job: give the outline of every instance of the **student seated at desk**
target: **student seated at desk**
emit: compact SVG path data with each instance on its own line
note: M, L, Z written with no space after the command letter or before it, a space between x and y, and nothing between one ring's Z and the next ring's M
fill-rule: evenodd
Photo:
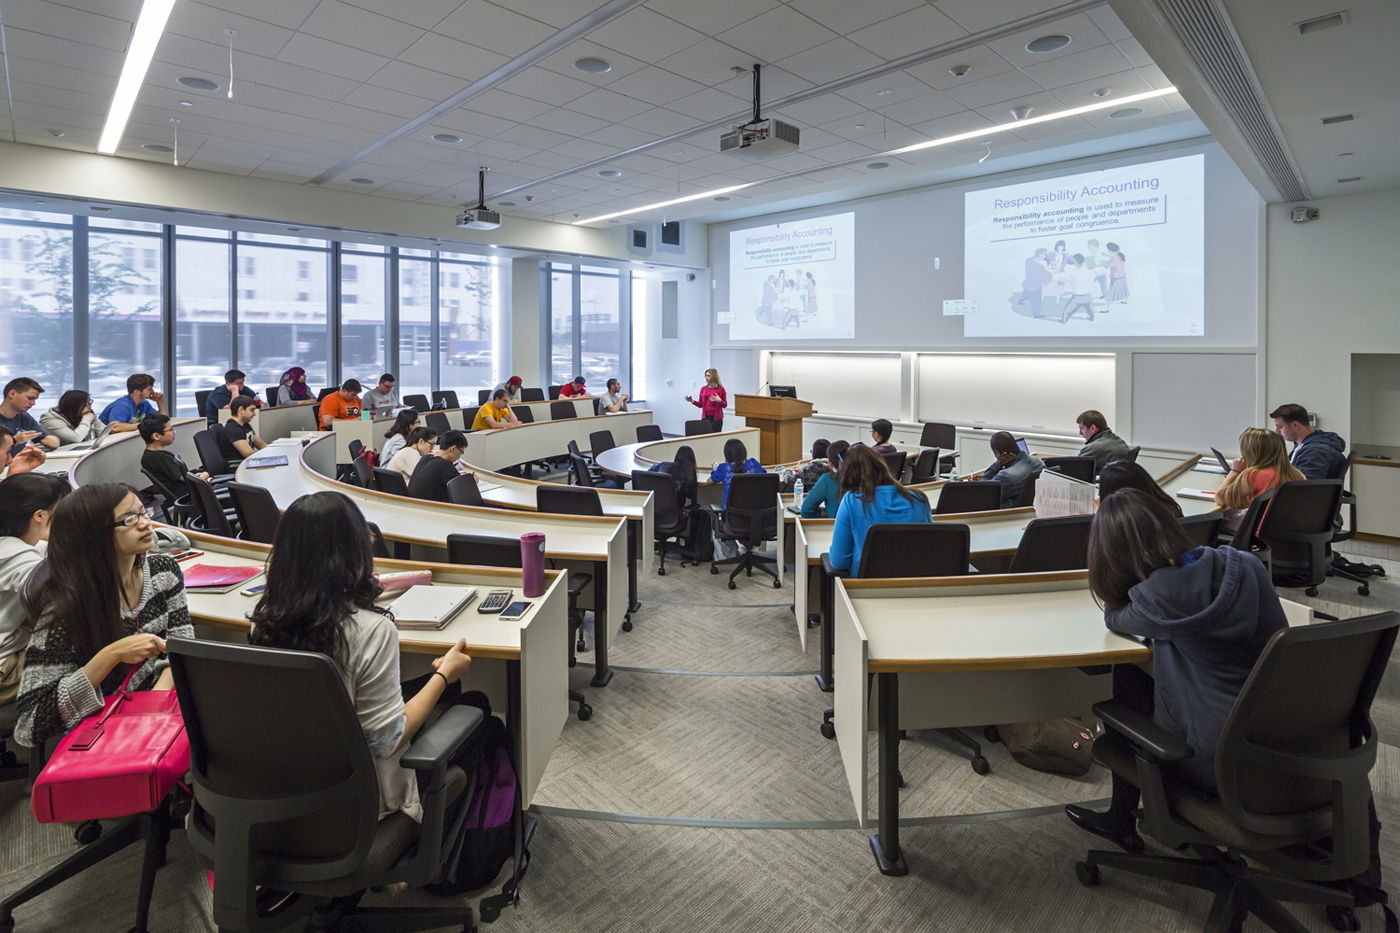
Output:
M99 415L99 420L106 424L114 424L113 433L120 433L136 431L142 419L149 414L169 414L163 394L154 390L155 378L148 374L134 374L127 379L127 395L107 405Z
M504 389L497 388L493 393L492 400L479 408L471 429L475 431L508 427L522 423L510 409L510 397Z
M649 472L665 472L673 479L679 506L683 513L693 508L698 501L697 465L693 449L688 445L683 445L677 449L674 461L659 462L650 468Z
M908 489L894 479L881 456L868 446L853 446L845 452L840 470L841 503L837 513L829 555L832 566L836 571L848 571L853 576L857 575L866 534L872 524L931 522L931 506L926 496L920 491Z
M236 369L231 369L224 374L224 384L212 390L206 399L205 412L206 421L211 426L218 424L220 420L219 411L229 408L234 398L245 397L253 400L255 405L259 402L253 390L245 386L245 373Z
M602 410L607 413L627 412L628 394L621 392L621 385L618 379L613 378L607 381L606 392L600 399Z
M180 457L168 449L175 442L176 430L169 415L147 415L137 429L146 447L141 459L141 467L159 480L173 493L179 496L191 493L186 484L186 475L191 473L207 482L211 477L204 471L191 471Z
M409 408L399 413L393 424L385 434L385 441L380 452L380 462L387 464L396 454L406 446L410 434L416 429L420 427L420 415L415 409Z
M43 391L42 387L32 379L22 377L10 381L4 388L3 399L0 403L0 425L9 429L13 434L17 443L32 443L48 449L58 448L61 439L49 434L29 412Z
M1276 408L1270 416L1274 421L1275 429L1285 441L1295 444L1288 460L1308 479L1337 479L1345 463L1346 441L1337 433L1315 430L1311 426L1307 410L1301 405L1290 403Z
M394 375L386 372L380 376L377 386L366 393L363 398L364 407L372 412L377 416L387 417L395 408L399 407L399 396Z
M1094 458L1096 475L1108 464L1126 455L1129 449L1125 441L1109 429L1104 415L1096 410L1086 410L1077 417L1078 432L1085 442L1078 455Z
M806 491L812 491L821 477L833 471L833 466L828 460L830 442L823 438L819 438L812 444L810 460L797 471L784 471L784 482L793 484L800 479Z
M1284 483L1304 479L1304 475L1288 461L1287 451L1281 435L1267 429L1250 427L1244 430L1238 439L1242 455L1232 462L1230 471L1216 492L1215 502L1226 509L1225 530L1232 532L1238 529L1244 513L1255 498L1270 489L1276 489ZM1259 516L1261 525L1270 504L1266 503L1264 513Z
M806 490L801 507L801 516L805 518L835 518L841 501L841 492L839 478L839 470L846 452L851 445L846 440L837 440L829 444L826 451L826 459L830 468L828 472L820 476L815 484Z
M997 481L1001 483L1001 508L1005 509L1018 507L1024 484L1031 476L1037 476L1046 468L1039 458L1021 451L1014 436L1010 432L996 432L990 439L990 446L996 460L990 467L970 477L975 480Z
M306 383L306 373L302 367L292 367L282 374L276 394L276 406L281 406L312 401L315 399Z
M495 386L492 393L493 398L496 391L505 391L508 399L512 402L516 402L521 400L520 393L523 382L520 377L513 375L504 382Z
M118 482L83 485L62 500L55 511L47 558L49 578L32 605L36 622L28 648L17 699L15 739L31 749L61 735L103 707L103 697L118 690L131 665L137 666L128 686L132 690L171 690L174 684L165 653L166 637L194 638L180 567L170 555L152 555L153 535L150 513L131 488Z
M416 469L423 460L431 455L438 438L437 432L430 428L418 427L413 430L409 436L407 444L401 447L387 463L384 468L396 471L402 475L407 484L411 480Z
M70 491L69 483L52 474L30 473L0 481L0 705L12 703L17 695L29 639L29 617L25 593L31 576L45 555L54 512L58 504Z
M712 465L710 480L722 484L724 488L722 503L727 507L727 501L730 481L736 473L763 473L767 472L755 459L748 457L746 448L742 441L737 438L729 438L723 449L725 461Z
M888 441L892 432L892 423L886 419L877 419L871 423L870 433L875 442L872 449L879 454L894 453L899 449Z
M577 397L582 397L588 394L585 385L585 377L581 376L577 376L571 381L560 388L559 399L565 399Z
M1135 489L1122 489L1104 499L1094 517L1088 547L1089 586L1104 609L1105 624L1110 631L1152 641L1152 676L1131 664L1114 666L1114 698L1153 718L1155 723L1188 743L1196 754L1174 765L1187 779L1207 790L1215 790L1214 751L1232 707L1269 638L1288 624L1267 569L1253 554L1227 547L1192 549L1177 519L1150 495ZM1145 850L1132 813L1139 806L1140 789L1114 773L1111 807L1102 813L1074 804L1065 807L1074 824L1135 854Z
M442 502L450 502L447 483L461 475L455 465L467 448L467 441L464 433L453 430L444 433L440 439L438 451L426 458L415 467L408 484L408 494L413 498Z
M0 424L0 481L9 476L15 476L31 471L45 463L46 456L42 449L33 445L27 445L12 457L11 453L15 445L12 431Z
M1164 491L1160 487L1142 466L1126 461L1117 461L1105 467L1098 477L1098 502L1106 499L1119 489L1130 488L1138 489L1151 497L1179 519L1183 516L1183 511L1179 503Z
M333 420L361 420L362 408L359 397L362 388L358 380L352 378L345 381L338 391L327 394L321 402L319 409L320 430L330 430Z
M228 463L235 466L258 450L262 449L268 445L253 432L251 422L257 411L254 401L246 397L240 397L233 400L231 407L232 417L220 427L216 434L220 452Z
M104 427L93 410L91 396L85 391L74 389L63 393L56 406L49 409L39 419L40 427L58 440L60 445L77 444L92 439Z
M463 638L432 662L434 672L407 683L400 684L399 634L388 611L374 604L382 589L375 579L369 527L355 504L342 493L327 491L301 497L289 506L278 524L266 575L266 589L249 616L252 627L248 640L254 646L320 653L335 661L374 759L379 785L379 819L400 812L421 823L423 815L415 773L401 766L400 757L444 694L460 694L458 682L472 664Z

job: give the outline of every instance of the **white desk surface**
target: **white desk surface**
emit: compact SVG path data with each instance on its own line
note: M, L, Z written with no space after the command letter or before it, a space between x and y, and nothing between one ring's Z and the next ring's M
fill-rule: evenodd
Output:
M648 470L657 463L673 460L676 450L681 446L690 446L695 455L697 466L697 481L701 483L709 482L711 464L723 461L723 447L728 440L735 437L743 441L751 456L758 451L760 433L757 428L739 428L716 433L621 445L594 458L598 466L608 472L628 477L635 470Z

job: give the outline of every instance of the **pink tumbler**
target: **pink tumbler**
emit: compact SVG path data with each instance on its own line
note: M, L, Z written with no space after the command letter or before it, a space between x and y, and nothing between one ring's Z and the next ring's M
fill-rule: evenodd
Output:
M542 596L545 591L544 567L545 561L545 535L541 533L527 533L520 537L523 574L523 595L530 598Z

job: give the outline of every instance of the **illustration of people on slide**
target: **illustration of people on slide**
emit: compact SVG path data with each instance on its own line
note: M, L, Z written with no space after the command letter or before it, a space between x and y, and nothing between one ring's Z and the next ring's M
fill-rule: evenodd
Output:
M792 278L787 277L786 270L782 269L764 280L762 298L754 316L759 322L771 327L785 330L790 326L801 327L802 323L817 316L818 306L815 278L811 272L804 273L801 269L795 269Z
M1066 240L1057 240L1052 248L1038 247L1024 262L1024 272L1019 293L1013 293L1013 307L1029 304L1032 319L1059 319L1062 324L1081 311L1092 321L1096 314L1108 314L1115 304L1128 305L1129 292L1126 270L1126 256L1117 243L1110 242L1101 247L1098 239L1088 239L1080 252L1070 252Z

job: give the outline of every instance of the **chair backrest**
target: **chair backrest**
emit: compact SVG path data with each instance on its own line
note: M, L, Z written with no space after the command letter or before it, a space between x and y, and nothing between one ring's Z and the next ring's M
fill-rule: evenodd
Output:
M1092 483L1095 478L1095 464L1092 457L1066 456L1062 457L1047 457L1044 461L1047 469L1057 468L1062 475Z
M242 539L265 544L272 544L281 515L274 498L268 490L262 487L230 481L226 486L230 493L242 528Z
M728 499L724 511L723 521L731 530L748 532L747 540L770 540L776 537L777 511L777 496L781 486L781 477L777 472L757 474L735 474L729 481Z
M567 452L571 455L577 455L582 456L582 452L576 440L571 438L567 441L566 446Z
M352 462L358 484L363 488L367 489L371 489L375 488L373 469L365 457L355 456Z
M567 486L559 484L544 483L535 487L537 508L538 512L590 516L604 516L597 489L581 486Z
M945 450L950 450L956 447L956 430L954 425L943 423L929 422L924 424L921 435L920 447L936 447Z
M550 400L556 400L560 398L562 387L561 385L550 385L548 388L548 396Z
M377 524L372 522L366 522L371 534L373 554L375 558L390 558L391 556L388 545L381 532Z
M512 411L521 423L534 423L535 419L533 409L528 406L523 405L516 407L512 407ZM473 420L476 420L474 415Z
M403 396L403 404L407 406L415 409L418 413L423 414L431 410L431 405L426 395L422 394L412 394Z
M378 823L379 793L375 764L351 701L331 659L316 652L278 650L204 640L170 638L166 645L190 746L195 799L188 826L189 844L207 860L216 857L214 828L217 824L221 888L234 896L213 906L217 926L242 929L244 920L221 911L240 912L253 885L293 877L302 882L338 879L352 873L368 856ZM256 876L237 877L251 869Z
M476 477L471 474L464 474L449 481L446 486L450 503L458 505L482 507L486 505L480 493Z
M329 386L319 390L317 396L317 409L318 413L320 404L327 396L339 391L338 387L334 386Z
M545 394L543 389L537 387L533 388L522 387L520 390L520 400L524 402L539 402L545 400Z
M571 470L574 475L575 482L578 486L587 487L594 487L594 482L587 462L580 454L571 452L568 456Z
M577 413L575 403L571 400L558 400L551 402L550 409L551 420L557 420L568 419L577 417Z
M1335 478L1343 482L1344 488L1346 478L1353 464L1353 462L1357 454L1353 449L1347 456L1338 472L1338 474Z
M192 497L199 513L201 529L211 534L233 538L235 533L219 502L211 484L192 473L186 475L186 481L193 493Z
M676 528L682 521L678 495L673 478L670 474L662 471L633 470L632 475L632 488L636 491L653 493L654 512L653 521L656 530Z
M407 483L402 474L395 470L380 467L373 469L373 479L380 492L407 497L408 493Z
M435 412L431 411L422 415L422 419L426 427L431 429L436 432L440 437L449 431L453 429L446 415L441 412Z
M1082 570L1087 569L1087 553L1089 536L1093 515L1075 515L1031 520L1027 525L1008 569L1008 573L1031 573Z
M637 426L636 431L637 442L641 443L659 441L663 440L663 434L661 429L658 425L652 424Z
M194 392L198 409L198 415L203 418L206 414L207 401L213 390L197 390Z
M1273 500L1259 528L1258 536L1273 546L1274 541L1305 543L1331 539L1333 531L1333 521L1339 509L1342 490L1341 479L1288 481L1275 490Z
M352 438L348 443L348 449L352 458L359 458L365 446L362 441L356 438Z
M228 464L219 447L217 438L213 432L222 428L217 425L197 432L193 435L193 440L204 471L214 476L228 473Z
M1272 635L1244 685L1225 724L1215 751L1215 768L1221 803L1228 817L1251 833L1295 838L1331 835L1332 847L1324 875L1319 873L1319 853L1307 853L1310 880L1339 880L1365 871L1370 859L1369 773L1374 766L1379 742L1369 711L1395 644L1400 613L1392 611L1352 619L1286 628Z
M432 399L434 407L438 407L439 403L445 402L446 409L458 409L461 407L459 403L457 394L455 390L441 390L432 392Z
M491 398L494 389L482 389L478 391L478 406L485 405Z
M699 420L689 420L685 422L684 430L687 437L714 433L714 425L712 421L703 419Z
M967 524L944 522L922 523L875 523L868 528L862 547L861 560L856 575L861 578L891 578L965 575L969 572L970 548L970 530Z
M903 473L907 457L907 452L902 450L893 452L881 454L892 476L898 481L902 482Z
M997 510L1001 508L1001 483L993 481L961 481L948 483L941 487L939 498L934 510L935 514L951 514L955 513Z
M485 535L467 534L450 534L446 539L449 563L512 568L520 568L522 564L521 546L518 539Z
M166 500L166 505L174 505L180 498L162 479L142 467L141 470L142 474L149 480L156 492L160 493Z
M611 430L603 430L599 431L591 432L589 436L590 444L590 452L596 458L598 454L612 449L616 447Z
M277 405L277 397L280 385L275 386L270 386L265 388L264 393L269 406L274 407Z
M1117 462L1121 462L1136 463L1141 450L1141 446L1130 447L1125 456L1118 458Z
M1215 547L1224 519L1223 512L1208 512L1194 515L1183 516L1179 521L1188 539L1194 547Z
M1028 507L1033 507L1036 493L1037 482L1041 472L1037 472L1032 474L1023 482L1021 494L1017 502L1017 507L1023 508Z
M938 476L938 464L940 453L940 448L932 448L920 451L915 463L911 477L911 484L918 484L930 482L936 480Z
M1275 489L1268 489L1252 500L1239 524L1229 546L1242 550L1252 550L1258 538L1256 532L1259 526L1260 518L1267 506L1272 500L1275 493Z

